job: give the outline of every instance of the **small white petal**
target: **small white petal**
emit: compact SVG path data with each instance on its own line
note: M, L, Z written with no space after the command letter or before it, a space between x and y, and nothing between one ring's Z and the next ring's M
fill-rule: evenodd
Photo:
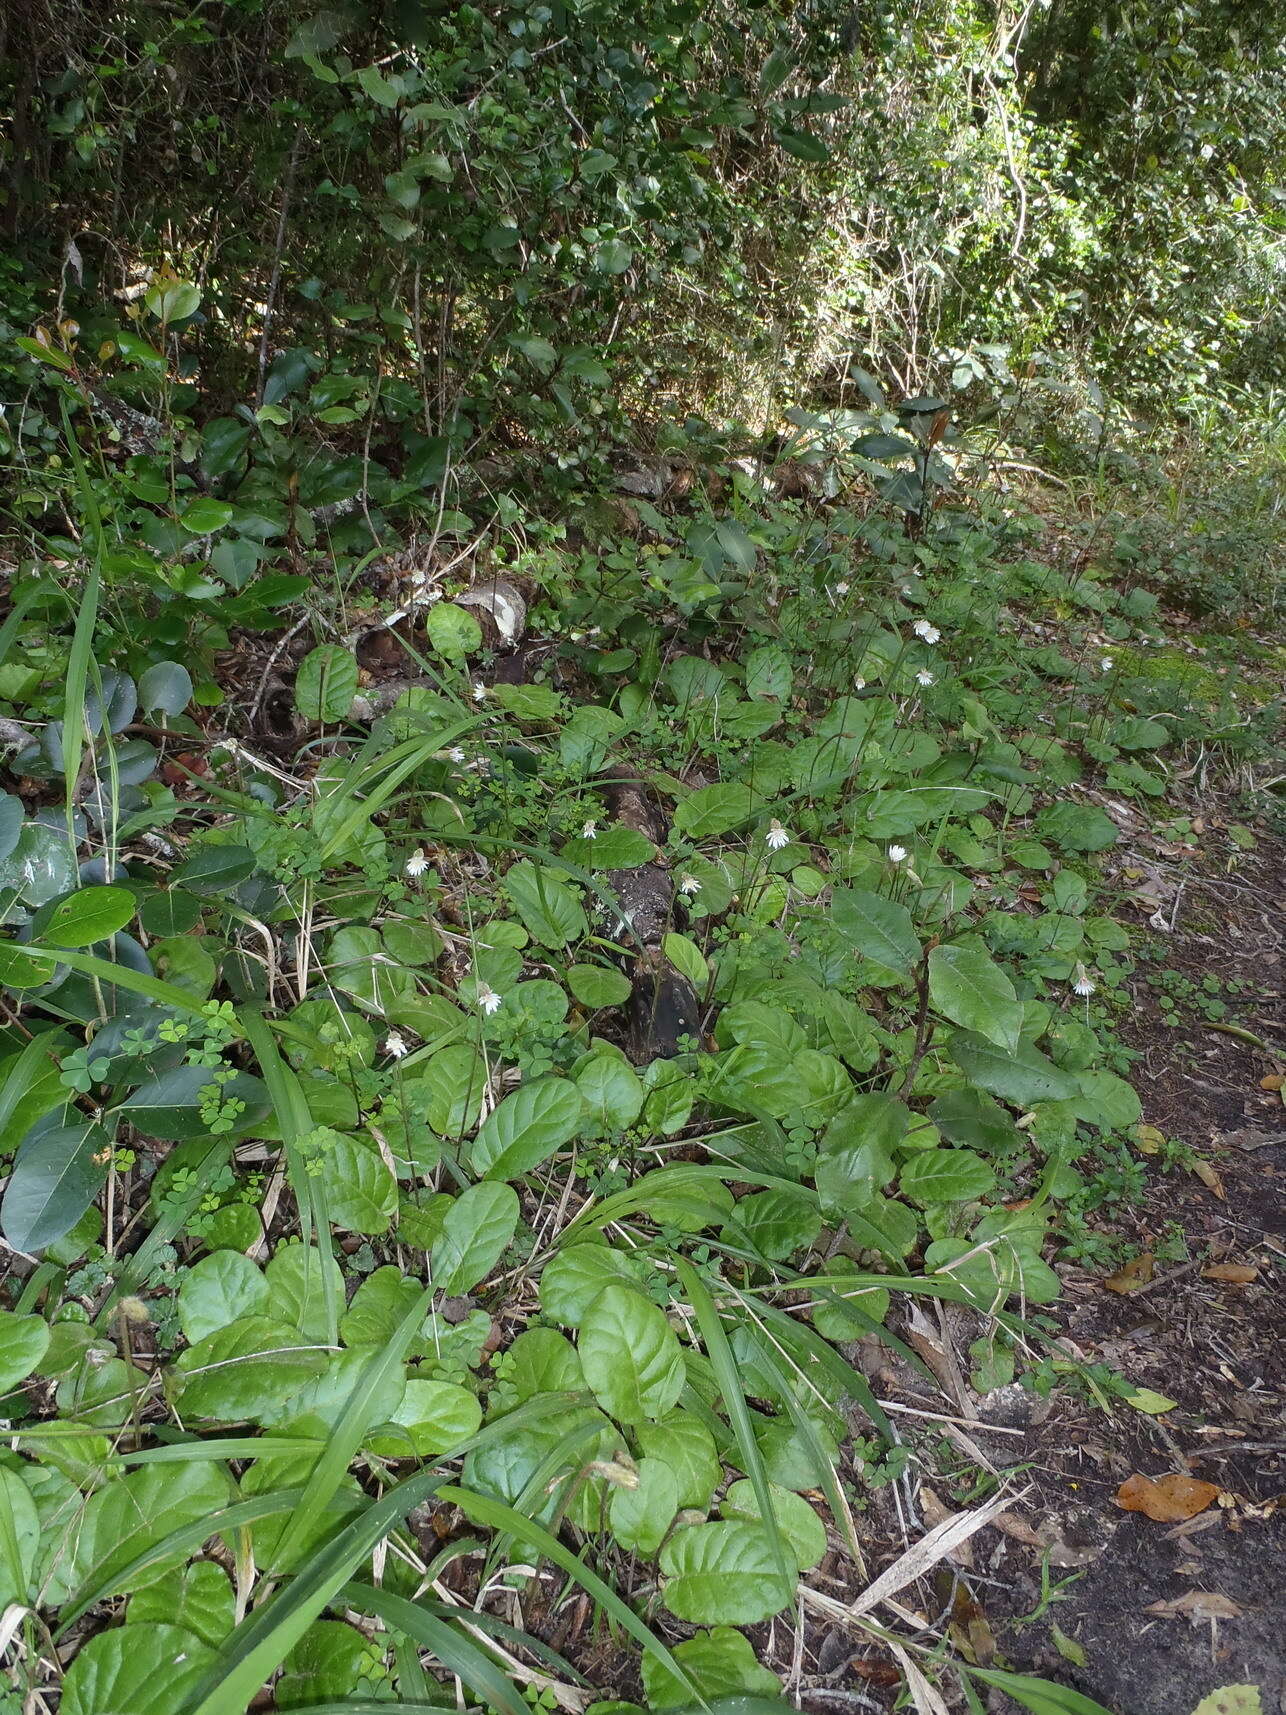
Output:
M936 644L940 639L941 635L940 630L926 620L922 619L915 622L912 628L915 634L927 644Z
M596 821L592 819L584 821L581 831L581 837L588 840L592 840L596 838L597 832Z
M935 682L935 676L927 670L921 669L915 675L917 683L925 687L932 686Z
M396 1059L403 1057L408 1051L406 1042L398 1032L390 1032L385 1039L384 1048L387 1054Z
M700 892L702 885L698 879L689 875L683 878L679 885L679 892L684 895L693 896Z
M463 764L466 760L466 753L462 748L457 746L450 749L447 754L450 760L458 764Z
M487 687L480 680L473 683L472 694L474 702L482 703L486 698L488 693Z
M847 581L840 581L835 584L834 589L834 593L839 596L844 596L849 592L850 586Z
M865 678L859 675L853 681L854 690L860 691L866 688L867 682Z
M404 869L408 876L417 877L423 874L428 868L428 860L422 849L417 848L406 861Z
M894 864L898 864L904 861L908 855L905 848L897 844L891 844L887 850L887 856L889 861Z
M1105 674L1111 672L1114 666L1113 658L1105 657L1100 660L1100 671Z
M1076 995L1087 998L1096 992L1096 985L1092 980L1083 964L1077 963L1076 968L1075 980L1073 984L1073 991Z
M790 844L791 836L778 820L772 819L765 837L766 844L770 850L779 850Z
M493 1015L502 1005L502 997L484 983L479 983L477 990L477 1000L480 1010L487 1016Z

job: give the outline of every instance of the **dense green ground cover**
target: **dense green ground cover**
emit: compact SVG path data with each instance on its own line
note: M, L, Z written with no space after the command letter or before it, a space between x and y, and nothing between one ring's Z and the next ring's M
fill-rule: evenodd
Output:
M8 602L0 626L0 986L0 1228L10 1265L0 1295L0 1609L11 1707L61 1686L62 1715L455 1706L673 1709L739 1693L785 1708L758 1622L807 1614L881 1643L917 1709L980 1708L997 1685L1036 1715L1089 1715L1086 1698L972 1662L896 1608L863 1605L862 1512L908 1454L856 1358L863 1339L919 1364L904 1336L912 1305L953 1306L972 1391L1074 1383L1136 1411L1167 1402L1054 1353L1060 1260L1092 1254L1094 1211L1142 1183L1128 1055L1115 1032L1136 947L1116 856L1126 827L1177 813L1176 770L1193 755L1249 788L1276 739L1281 659L1270 634L1281 557L1267 294L1276 237L1272 43L1244 38L1236 66L1199 49L1223 14L1192 6L1099 39L1052 13L1027 41L956 6L856 23L827 9L644 7L459 9L430 17L238 4L218 22L174 6L20 21L0 50L10 101L7 208L31 219L3 277ZM1131 257L1167 279L1175 206L1206 225L1185 319L1158 288L1118 326ZM955 196L963 212L910 260L867 215L881 197L927 232ZM1244 389L1259 390L1254 429L1210 431ZM1141 421L1169 400L1192 453ZM876 118L904 139L884 167L869 156ZM1193 639L1212 611L1239 620L1234 636ZM1092 316L1073 294L1098 277L1106 295Z

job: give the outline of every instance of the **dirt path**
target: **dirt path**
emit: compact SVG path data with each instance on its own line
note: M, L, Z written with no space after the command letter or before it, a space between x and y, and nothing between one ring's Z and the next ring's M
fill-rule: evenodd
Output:
M1196 1152L1197 1165L1155 1177L1143 1206L1111 1217L1133 1255L1186 1253L1186 1260L1157 1260L1151 1280L1126 1295L1104 1289L1101 1273L1068 1271L1061 1320L1077 1353L1177 1402L1175 1409L1153 1416L1117 1402L1110 1417L1088 1399L1062 1393L1021 1444L993 1450L1026 1470L1034 1491L1019 1513L1051 1548L1042 1608L1041 1548L989 1531L975 1557L979 1572L999 1581L995 1611L987 1610L999 1647L1017 1665L1069 1682L1122 1715L1187 1715L1210 1690L1225 1683L1257 1683L1267 1715L1286 1711L1286 1360L1281 1303L1286 1267L1286 1109L1274 1081L1286 1065L1195 1015L1170 1024L1152 985L1139 980L1126 1037L1141 1054L1131 1075L1143 1100L1145 1122ZM1249 1028L1279 1046L1286 1041L1282 950L1286 934L1286 847L1268 843L1236 879L1194 877L1166 948L1165 967L1196 983L1206 971L1244 985ZM1168 1524L1119 1509L1114 1498L1122 1481L1136 1471L1155 1478L1176 1471L1219 1486L1218 1501L1186 1522ZM1049 1586L1068 1581L1049 1602Z

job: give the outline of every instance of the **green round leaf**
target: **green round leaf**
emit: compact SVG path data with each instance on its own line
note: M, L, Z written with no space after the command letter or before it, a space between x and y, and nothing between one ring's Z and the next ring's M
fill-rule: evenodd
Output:
M567 984L573 995L581 1004L593 1010L624 1004L632 992L632 985L623 973L610 967L586 964L576 964L568 968L566 975Z
M798 1569L803 1572L817 1565L825 1554L827 1546L825 1524L810 1504L800 1495L775 1485L770 1485L770 1495L776 1524ZM719 1506L724 1518L738 1518L763 1522L753 1482L747 1479L733 1482Z
M972 946L941 945L930 950L928 961L930 999L937 1010L952 1022L982 1036L1011 1053L1017 1049L1024 1010L1007 975L984 951Z
M424 625L430 642L438 654L451 661L462 662L481 648L482 632L478 621L472 613L449 602L441 602L430 608Z
M327 1213L334 1224L351 1232L373 1236L387 1231L397 1207L397 1184L395 1176L374 1143L326 1128L320 1128L325 1134L316 1159L320 1164L318 1176L325 1190Z
M209 497L202 497L188 505L180 517L180 523L186 531L198 536L211 534L225 527L233 518L235 510L231 504Z
M561 1248L546 1266L540 1280L539 1292L541 1308L545 1315L567 1326L578 1327L589 1307L608 1284L624 1284L636 1289L640 1284L640 1273L632 1259L604 1244L582 1243Z
M665 1578L662 1593L664 1604L678 1618L697 1625L748 1625L771 1617L789 1605L794 1592L782 1577L768 1532L762 1524L738 1519L690 1526L677 1532L661 1552L660 1565Z
M431 1275L434 1285L448 1296L459 1296L469 1291L488 1276L514 1235L520 1210L518 1195L509 1184L485 1182L468 1187L447 1210L440 1237L432 1248Z
M50 1328L41 1316L20 1314L0 1309L0 1395L7 1393L34 1371L44 1356L50 1341Z
M651 1557L656 1554L679 1509L679 1481L672 1467L657 1459L642 1459L637 1466L637 1485L613 1488L609 1505L609 1521L612 1533L621 1549Z
M268 1283L259 1267L245 1255L229 1250L218 1250L202 1259L184 1273L177 1298L180 1325L189 1343L195 1343L241 1317L268 1311L270 1300Z
M504 1180L518 1178L545 1160L576 1133L581 1122L582 1099L575 1085L559 1077L544 1077L511 1093L489 1115L477 1135L470 1155L475 1173L490 1179Z
M101 1632L82 1645L67 1671L62 1688L61 1715L170 1715L185 1702L214 1659L212 1651L181 1626L161 1624L133 1624Z
M922 1206L977 1199L986 1195L995 1186L995 1173L988 1162L968 1149L938 1148L914 1154L902 1168L899 1177L899 1190L906 1197Z
M300 664L295 682L294 693L296 707L305 719L316 721L335 721L343 719L351 706L358 687L358 665L353 653L337 644L322 644L310 651Z
M145 670L138 682L139 705L147 714L180 715L190 702L193 692L193 681L186 667L176 661L162 661L154 664Z
M685 1371L678 1339L662 1311L633 1288L615 1284L606 1286L590 1305L582 1321L578 1346L586 1380L602 1408L619 1423L630 1424L663 1416L676 1403L684 1385Z
M389 1421L399 1427L368 1435L366 1444L374 1453L391 1458L421 1457L449 1452L478 1431L482 1415L480 1403L475 1395L460 1385L440 1380L422 1380L414 1377L407 1382L402 1402Z

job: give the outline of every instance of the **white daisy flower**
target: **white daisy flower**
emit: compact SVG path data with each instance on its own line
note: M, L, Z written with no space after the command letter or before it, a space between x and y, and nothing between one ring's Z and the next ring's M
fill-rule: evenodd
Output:
M833 586L835 595L843 597L849 593L850 585L847 581L840 581Z
M940 640L941 634L940 630L923 618L915 622L912 628L915 635L928 644L935 644Z
M766 844L770 850L779 850L790 844L791 836L778 819L771 819L765 838Z
M923 687L931 687L935 682L935 677L932 673L925 669L921 669L915 674L916 682Z
M694 896L700 892L702 885L698 879L690 875L683 877L679 885L679 893L688 896Z
M865 678L859 675L854 678L853 685L854 690L860 692L866 688L867 682Z
M473 699L476 703L480 703L484 701L488 694L488 690L485 684L480 681L475 681L472 688L472 695Z
M450 749L447 754L449 759L454 763L461 764L466 761L466 753L462 748L457 746Z
M908 854L906 848L896 844L892 844L887 849L887 856L890 863L899 864L906 860Z
M1113 669L1114 665L1114 660L1110 657L1103 657L1099 664L1100 671L1104 674L1110 673Z
M1081 997L1088 998L1096 992L1096 985L1090 977L1083 963L1077 962L1075 980L1072 986L1075 994Z
M397 1031L389 1031L384 1043L384 1049L386 1053L395 1059L399 1059L406 1055L408 1048L404 1039Z
M584 822L581 831L581 837L588 840L594 840L597 835L597 827L595 819L589 819Z
M410 877L419 877L428 869L428 860L423 850L417 847L406 861L404 868L405 874Z
M502 1006L502 997L486 984L479 981L477 988L477 1003L481 1011L487 1016L493 1015Z

